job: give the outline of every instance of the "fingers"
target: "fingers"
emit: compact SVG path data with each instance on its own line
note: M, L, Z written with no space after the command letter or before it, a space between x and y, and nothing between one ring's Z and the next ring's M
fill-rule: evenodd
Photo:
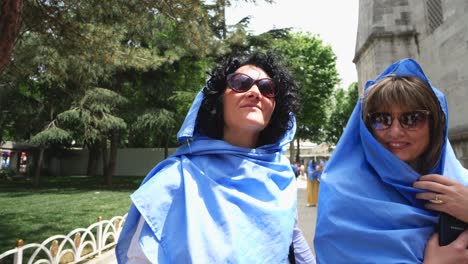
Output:
M421 192L423 193L418 193L414 196L418 199L426 200L431 201L431 200L447 201L448 197L443 197L445 196L443 194L439 193L425 192ZM445 198L445 200L443 199ZM441 203L443 203L442 201Z
M436 211L440 212L449 213L449 212L446 206L442 206L442 204L435 204L431 203L427 203L423 205L425 206L424 207L430 210Z
M446 201L451 200L452 198L460 196L457 192L463 192L463 190L460 191L459 189L464 189L464 186L460 183L443 176L435 174L423 175L418 181L413 183L413 187L427 191L416 194L417 199L431 200L436 199L436 194L441 200Z
M426 174L428 175L424 175L419 178L419 181L424 181L435 182L440 184L449 186L452 185L459 183L447 177L437 174Z
M426 193L419 193L414 196L418 199L424 200L428 201L424 205L425 208L436 211L448 213L450 213L446 210L450 210L450 206L446 206L447 201L448 202L450 203L450 201L449 197L444 197L444 195L428 192L424 192Z
M421 192L423 193L418 193L414 196L418 199L426 200L430 200L435 198L435 193L429 192Z
M457 239L448 245L444 246L438 246L438 234L436 233L433 234L428 241L425 249L424 258L424 263L468 263L468 247L467 249L468 241L468 230L465 230Z
M454 242L451 243L455 243L459 248L464 249L468 248L468 230L465 230L464 232L460 234Z
M427 243L428 247L429 245L434 246L438 246L439 244L438 245L439 236L437 232L435 232L430 238Z
M461 184L448 178L443 176L434 174L429 174L431 175L426 175L422 176L419 180L413 183L413 187L420 189L428 190L437 193L446 193L450 192L450 187L459 185Z

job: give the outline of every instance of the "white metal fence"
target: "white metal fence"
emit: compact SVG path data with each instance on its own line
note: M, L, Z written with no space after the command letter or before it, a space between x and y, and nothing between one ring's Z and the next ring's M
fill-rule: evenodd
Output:
M72 231L66 235L56 235L47 239L40 244L34 243L23 245L22 239L17 242L17 247L0 254L0 264L8 263L19 264L27 263L30 264L48 264L71 263L83 263L93 256L99 255L103 252L114 247L117 242L120 232L128 214L122 216L116 216L109 220L103 220L100 216L97 222L91 225L87 228L79 228Z

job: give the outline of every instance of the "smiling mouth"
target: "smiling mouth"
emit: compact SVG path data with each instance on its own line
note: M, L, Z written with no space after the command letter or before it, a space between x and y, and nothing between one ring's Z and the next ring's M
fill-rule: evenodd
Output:
M387 145L389 148L389 149L398 151L399 150L406 148L409 145L406 143L398 143L392 142L394 143L387 143Z

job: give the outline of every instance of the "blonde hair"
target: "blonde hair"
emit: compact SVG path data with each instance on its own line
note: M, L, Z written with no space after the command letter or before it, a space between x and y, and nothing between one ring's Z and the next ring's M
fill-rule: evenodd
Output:
M418 167L414 169L423 174L427 173L436 165L439 160L444 141L445 117L441 108L438 100L431 88L426 82L417 77L411 76L404 76L390 75L385 77L367 89L364 95L362 104L363 106L362 117L369 131L373 131L367 114L379 111L384 111L394 105L400 106L400 108L410 110L426 110L430 111L429 122L430 141L428 147L418 159Z

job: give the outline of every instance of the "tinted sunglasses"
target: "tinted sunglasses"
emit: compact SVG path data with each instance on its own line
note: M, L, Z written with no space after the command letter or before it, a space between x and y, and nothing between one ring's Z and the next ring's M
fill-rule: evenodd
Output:
M404 112L399 115L398 120L401 127L408 130L416 130L421 128L426 122L431 111L423 110L416 110L414 111ZM377 130L383 130L387 129L392 126L394 118L392 114L387 112L375 112L367 115L369 119L371 127Z
M227 76L227 85L234 91L239 93L243 93L248 91L255 83L263 96L270 98L274 98L276 95L276 91L274 81L270 78L265 78L254 80L249 76L245 74L239 73L232 73Z

